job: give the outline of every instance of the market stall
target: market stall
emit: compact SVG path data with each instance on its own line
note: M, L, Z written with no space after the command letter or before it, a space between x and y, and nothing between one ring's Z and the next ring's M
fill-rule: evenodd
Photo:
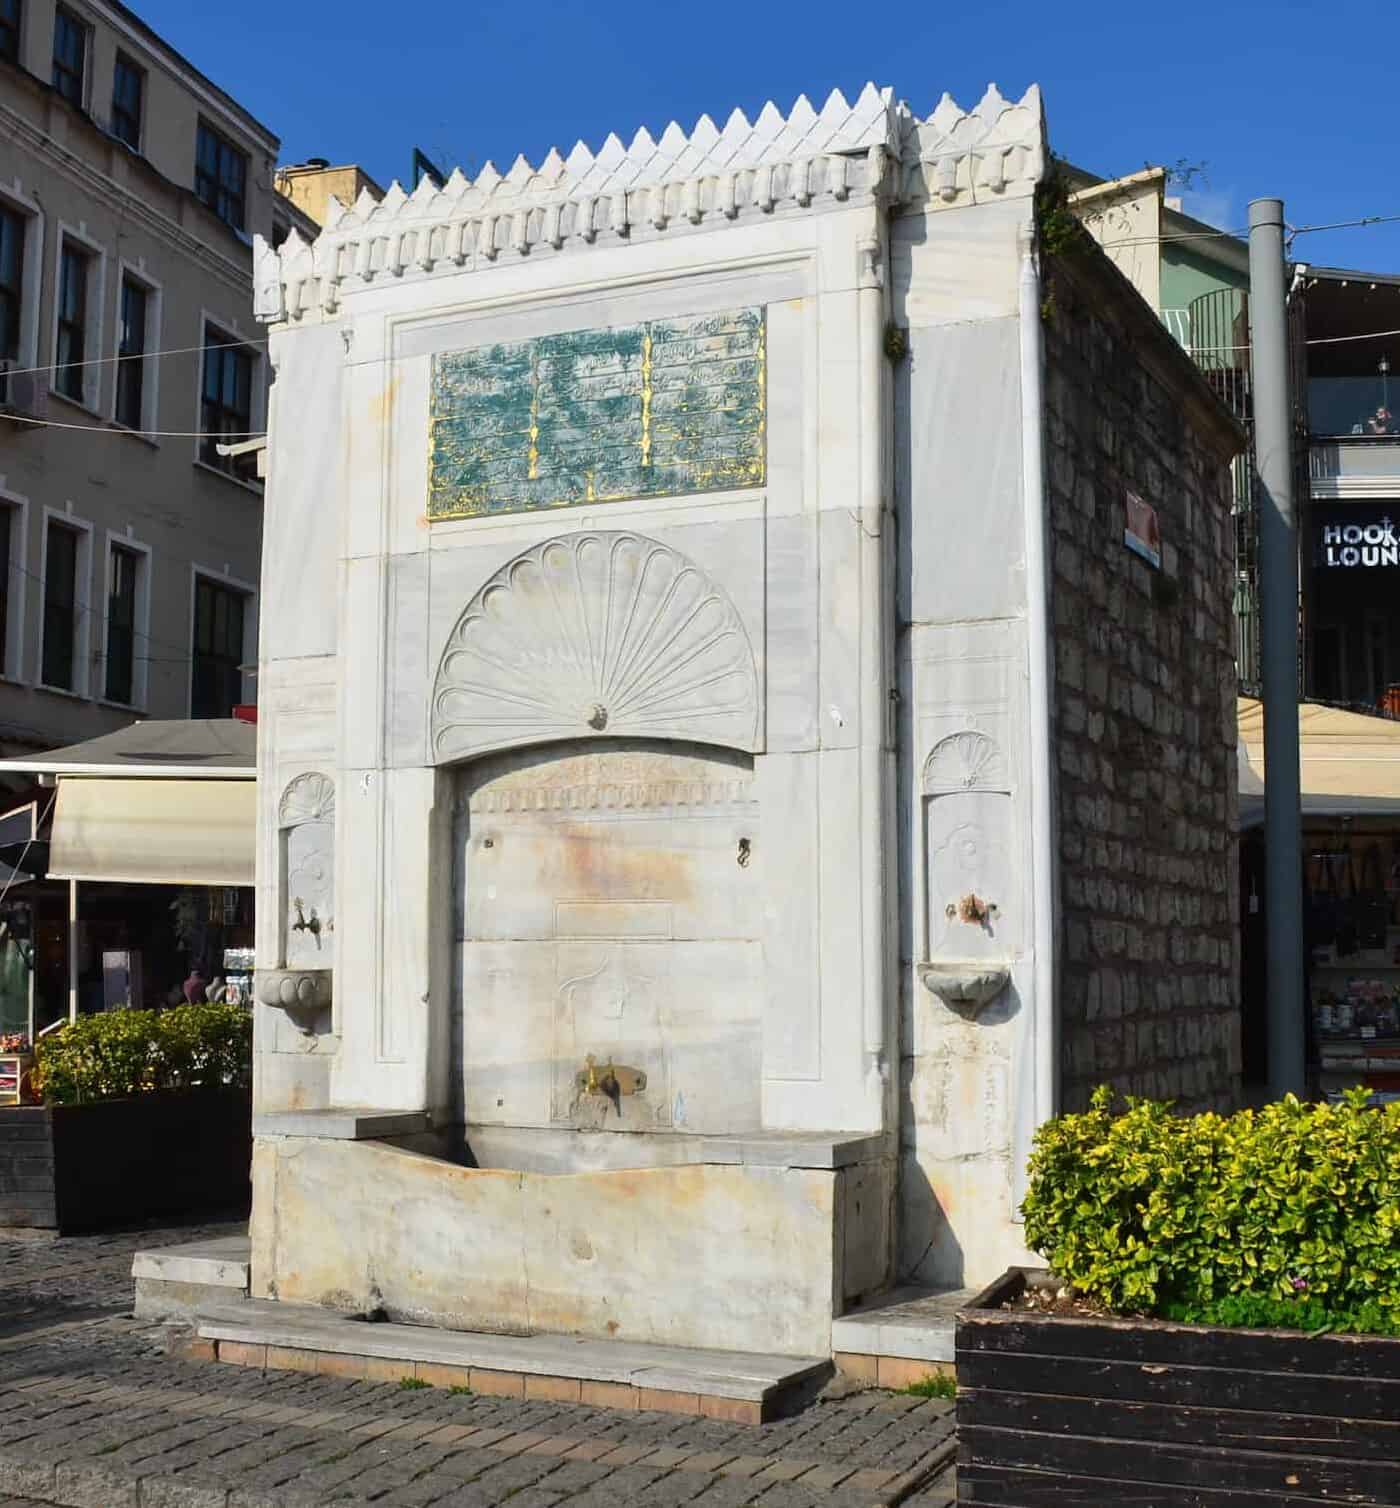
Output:
M1318 1090L1330 1094L1362 1082L1383 1098L1400 1097L1400 722L1315 704L1299 706L1305 938L1308 971L1309 1057ZM1242 937L1247 1079L1261 1066L1263 1049L1263 819L1264 767L1262 705L1244 698L1239 703Z

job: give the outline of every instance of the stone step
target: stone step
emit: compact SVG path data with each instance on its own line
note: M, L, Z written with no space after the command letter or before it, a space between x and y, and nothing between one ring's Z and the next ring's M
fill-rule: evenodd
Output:
M250 1241L246 1235L206 1240L134 1253L132 1267L135 1292L135 1312L138 1318L189 1321L205 1305L235 1298L249 1291Z
M411 1377L436 1385L469 1387L473 1392L700 1415L747 1423L761 1423L809 1401L831 1375L830 1359L708 1350L548 1334L511 1336L355 1320L312 1306L244 1299L242 1303L203 1306L198 1315L198 1336L215 1347L217 1359L248 1365L390 1381Z
M975 1296L975 1290L905 1286L886 1293L832 1321L832 1345L837 1368L850 1377L882 1386L902 1389L935 1373L951 1373L954 1360L954 1332L957 1312Z

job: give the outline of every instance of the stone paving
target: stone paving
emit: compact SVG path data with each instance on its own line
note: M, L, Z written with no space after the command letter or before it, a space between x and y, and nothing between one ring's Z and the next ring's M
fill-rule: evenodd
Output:
M390 1508L640 1508L867 1508L897 1499L913 1508L944 1508L955 1500L951 1470L952 1404L870 1390L820 1400L793 1418L757 1427L662 1413L614 1411L568 1404L484 1397L443 1389L254 1370L164 1354L169 1332L131 1319L130 1259L134 1249L232 1233L236 1225L206 1225L57 1240L0 1239L0 1505L63 1504L73 1508L355 1508L371 1503Z

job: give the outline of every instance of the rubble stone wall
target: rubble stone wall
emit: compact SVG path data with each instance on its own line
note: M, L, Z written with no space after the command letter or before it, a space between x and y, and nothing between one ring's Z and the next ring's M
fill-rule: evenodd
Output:
M1236 1096L1240 1070L1235 671L1233 654L1230 460L1242 439L1190 361L1146 305L1095 248L1049 263L1044 327L1046 358L1046 462L1055 637L1054 733L1058 759L1062 1104L1082 1109L1096 1083L1197 1107L1226 1107ZM1125 514L1130 491L1155 509L1161 526L1160 570L1125 546Z

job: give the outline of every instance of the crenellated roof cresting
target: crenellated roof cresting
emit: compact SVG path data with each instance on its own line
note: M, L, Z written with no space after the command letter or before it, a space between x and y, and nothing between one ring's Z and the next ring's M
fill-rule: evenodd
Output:
M888 90L868 83L853 103L835 90L817 112L803 95L785 115L769 102L752 122L736 109L721 128L704 115L688 133L673 122L658 138L641 129L627 146L611 134L595 153L579 142L566 157L552 149L537 167L520 156L504 176L489 162L473 180L456 170L441 187L425 178L410 196L396 181L380 201L365 193L350 207L333 200L321 234L310 244L294 230L277 251L259 239L255 247L255 313L265 323L299 318L313 309L333 314L344 290L371 285L375 279L491 265L502 258L663 232L670 228L862 199L940 208L1033 192L1046 167L1045 133L1039 89L1033 85L1019 101L1007 101L993 85L970 112L946 94L931 115L920 120Z

